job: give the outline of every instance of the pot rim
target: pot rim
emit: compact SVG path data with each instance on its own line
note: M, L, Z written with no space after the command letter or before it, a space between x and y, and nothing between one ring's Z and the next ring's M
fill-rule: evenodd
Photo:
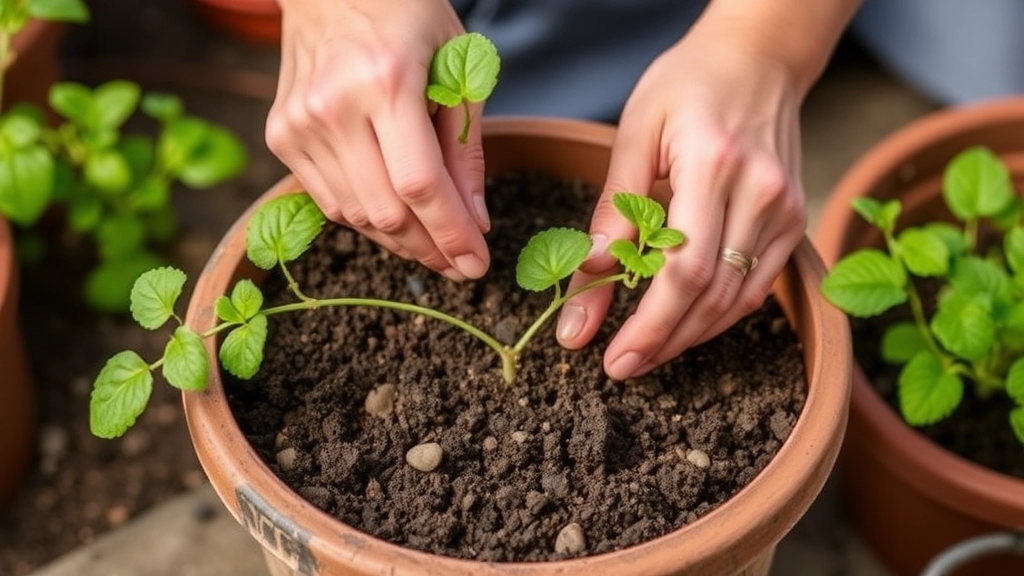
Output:
M805 236L776 283L775 292L787 290L795 301L790 308L801 316L790 320L821 337L803 343L808 382L807 400L789 437L772 460L745 488L700 519L653 540L621 550L570 560L536 563L492 563L436 555L399 546L364 533L337 520L297 496L265 466L234 423L217 370L211 370L207 391L183 394L187 423L201 461L220 497L239 521L236 485L220 468L232 468L227 474L259 476L262 487L261 498L272 504L269 515L279 527L301 535L317 557L358 558L360 573L382 573L388 569L421 574L431 566L441 574L533 574L539 567L547 573L581 574L600 568L623 572L637 568L637 562L649 562L655 575L693 570L704 574L733 573L756 559L757 555L774 546L801 517L824 485L836 459L846 423L852 363L848 326L843 314L826 304L818 289L825 268ZM610 147L615 135L614 127L581 120L525 117L485 117L484 137L568 137L572 142ZM208 279L212 271L244 256L244 227L259 201L241 216L214 252L197 284L186 321L195 330L204 330L214 323L213 298L226 290L230 278ZM287 177L263 196L300 189L295 177ZM305 517L301 530L293 526L278 513L283 509ZM214 439L214 434L226 436L236 447ZM213 342L206 342L208 353L217 358ZM753 546L753 553L737 546L737 542ZM314 535L331 535L329 544ZM798 282L798 274L810 278L809 282Z
M1020 526L1024 521L1024 504L1020 497L1024 490L1024 481L977 464L941 447L909 425L874 391L859 364L854 363L850 419L863 427L865 445L870 446L876 459L895 475L924 493L965 514L1007 527ZM908 164L908 159L922 156L930 150L956 141L966 132L994 129L1005 123L1024 123L1024 98L1015 96L944 109L921 117L886 137L866 152L841 178L823 206L812 240L829 268L846 252L850 227L858 221L850 206L855 197L868 195L887 179L899 174ZM1024 138L1020 147L1012 153L1018 154L1024 150ZM927 178L933 175L913 175L917 178Z

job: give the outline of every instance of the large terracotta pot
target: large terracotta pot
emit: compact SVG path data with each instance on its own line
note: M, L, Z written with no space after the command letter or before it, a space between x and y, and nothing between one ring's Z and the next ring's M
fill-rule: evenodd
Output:
M3 102L5 107L20 102L30 102L40 105L46 105L49 87L60 78L60 69L58 55L60 41L66 29L64 24L31 19L25 26L12 40L12 48L16 57L5 75Z
M845 428L852 356L846 319L824 301L818 289L824 269L806 238L798 247L775 285L775 292L802 341L809 388L805 407L791 434L771 463L747 486L704 518L655 540L623 550L575 560L543 563L486 563L432 555L388 543L361 532L325 514L295 494L264 465L233 420L218 371L211 371L207 391L183 395L189 429L201 462L225 505L266 549L274 574L520 575L539 574L632 574L767 575L776 545L796 523L819 493L834 464ZM567 177L583 177L599 187L605 178L614 131L611 127L576 120L487 119L484 124L484 144L488 173L517 168L532 168ZM203 331L215 324L214 299L227 290L235 278L254 273L245 263L245 226L255 208L251 208L236 223L213 254L199 280L187 313L187 323L195 330ZM264 195L261 201L300 188L296 180L288 177ZM207 344L211 360L216 358L213 342Z
M31 381L17 317L19 284L18 279L18 264L14 251L11 229L5 219L0 218L0 510L4 507L15 494L29 466L35 441L36 415L34 390Z
M234 37L262 44L275 45L279 44L281 37L281 11L276 0L193 0L193 4L198 13L217 28Z
M907 425L876 393L859 367L855 366L849 428L840 459L839 474L844 502L860 536L891 571L901 576L917 575L932 557L958 541L990 531L1024 527L1024 480L1000 474L946 451ZM1006 161L1019 190L1024 184L1024 98L1013 98L933 113L894 133L867 152L843 177L824 206L813 240L828 267L845 254L865 245L881 246L881 237L849 208L853 197L870 196L880 199L900 198L905 207L899 225L913 225L948 215L941 202L941 180L944 167L955 154L972 145L986 145ZM973 564L955 574L995 576L1024 574L1024 556L1005 556Z

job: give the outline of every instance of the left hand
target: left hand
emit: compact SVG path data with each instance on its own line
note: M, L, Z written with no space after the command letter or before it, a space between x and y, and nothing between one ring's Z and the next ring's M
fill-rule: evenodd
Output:
M617 380L640 376L691 347L717 335L744 316L762 306L772 284L804 234L807 218L801 181L799 111L802 96L792 70L768 52L749 45L727 31L699 25L648 67L626 103L613 147L608 177L592 218L591 233L596 243L593 255L571 281L570 290L615 270L618 264L604 249L612 239L635 236L632 226L616 212L610 196L623 190L649 195L656 179L668 178L672 194L658 200L667 205L667 225L682 231L688 239L684 245L666 252L667 264L654 278L634 314L626 320L606 350L604 360L606 373ZM611 302L611 285L578 295L563 308L557 332L560 342L571 350L587 344L597 331ZM721 258L725 247L758 260L748 274Z

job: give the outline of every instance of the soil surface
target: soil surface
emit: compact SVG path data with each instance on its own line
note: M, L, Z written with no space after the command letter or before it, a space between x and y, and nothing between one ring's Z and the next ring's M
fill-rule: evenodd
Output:
M575 353L557 346L551 324L542 329L524 352L515 384L503 384L494 351L459 330L432 319L382 309L344 308L272 316L264 366L252 381L229 381L227 390L239 423L266 462L299 494L348 524L391 541L441 554L493 561L539 561L620 549L662 535L711 511L754 478L772 458L790 432L804 403L806 388L801 350L779 307L772 301L722 336L692 350L648 376L624 382L612 382L602 372L601 355L615 328L635 305L641 290L617 289L612 315L593 345ZM388 254L342 227L330 227L291 269L305 293L315 297L354 295L390 298L439 308L512 342L548 303L550 296L518 290L513 277L517 253L533 233L553 225L586 228L594 197L582 184L515 172L488 183L488 201L494 221L488 240L493 256L491 272L480 281L458 286ZM435 471L423 472L407 463L406 452L417 445L439 445L441 460ZM270 302L292 301L276 275L264 287Z

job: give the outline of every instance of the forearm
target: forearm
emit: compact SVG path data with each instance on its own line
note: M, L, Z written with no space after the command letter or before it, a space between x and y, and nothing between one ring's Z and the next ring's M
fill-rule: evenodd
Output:
M712 0L695 26L708 27L746 44L752 49L772 55L790 70L794 82L794 88L804 96L823 71L840 36L862 0Z

